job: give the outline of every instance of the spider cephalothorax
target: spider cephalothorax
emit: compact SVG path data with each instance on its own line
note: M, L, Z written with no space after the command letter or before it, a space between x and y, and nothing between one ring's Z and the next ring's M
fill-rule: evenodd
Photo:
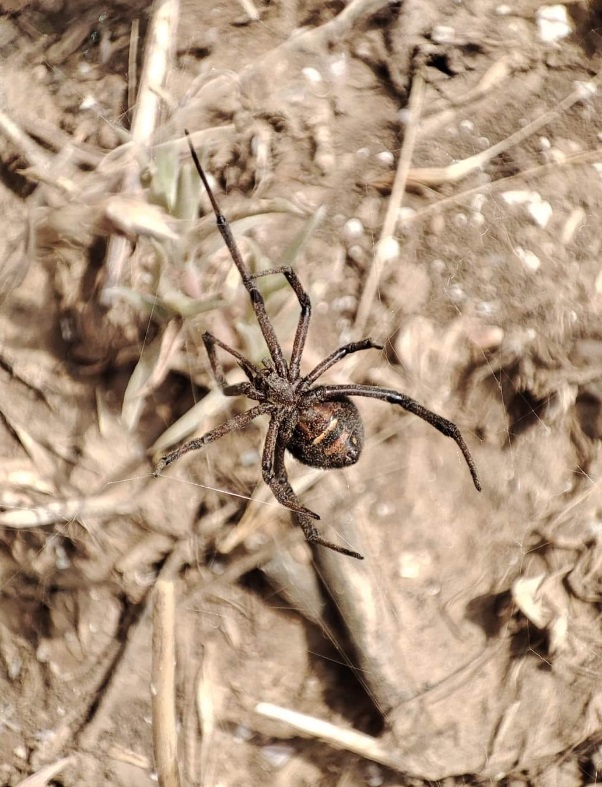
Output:
M304 377L300 376L300 364L311 315L311 302L295 272L289 267L277 268L252 276L239 251L227 221L221 212L186 131L192 156L215 213L218 226L248 293L270 355L259 367L209 333L202 335L215 379L226 396L244 395L259 403L206 434L187 443L163 457L155 468L155 475L187 452L201 448L234 430L242 428L260 415L267 414L270 418L262 459L263 478L279 502L296 513L306 539L352 557L362 559L362 555L323 539L312 522L320 517L300 504L288 480L284 460L285 449L304 464L326 469L346 467L358 461L363 445L363 426L359 412L349 397L358 396L374 398L397 405L421 418L457 443L469 468L475 487L481 489L475 464L457 426L446 419L430 411L403 393L379 387L353 384L341 385L314 385L323 374L348 354L383 347L368 339L347 344L333 352ZM290 360L286 360L267 313L263 297L255 283L258 278L274 274L284 275L299 301L301 312L295 335ZM249 381L228 386L216 351L217 346L234 357Z

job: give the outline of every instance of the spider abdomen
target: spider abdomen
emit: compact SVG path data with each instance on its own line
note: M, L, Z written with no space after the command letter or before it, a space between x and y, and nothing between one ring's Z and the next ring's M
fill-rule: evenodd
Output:
M358 461L363 446L364 436L363 425L359 411L350 399L345 396L334 400L314 404L304 407L287 448L294 457L303 463L311 466L329 469L346 467L352 465Z

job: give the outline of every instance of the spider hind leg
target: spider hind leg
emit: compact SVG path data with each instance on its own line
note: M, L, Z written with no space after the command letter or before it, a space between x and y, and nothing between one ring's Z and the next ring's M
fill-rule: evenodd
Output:
M312 521L320 517L300 504L293 489L289 483L284 461L285 448L290 441L291 435L295 424L286 420L286 414L272 416L266 438L262 462L264 478L277 500L293 512L295 521L302 529L306 539L310 543L318 544L341 554L358 559L364 559L360 553L339 546L322 538Z
M359 553L339 546L322 538L319 532L310 519L302 515L297 514L294 518L297 520L297 524L302 528L305 538L308 543L314 543L323 546L336 552L362 561L365 558Z

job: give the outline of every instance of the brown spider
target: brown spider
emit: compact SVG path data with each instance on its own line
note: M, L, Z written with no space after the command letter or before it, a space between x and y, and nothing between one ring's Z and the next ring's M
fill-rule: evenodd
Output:
M310 466L326 469L347 467L358 461L363 445L364 435L361 417L355 405L348 397L357 396L376 398L399 406L424 420L457 443L469 468L475 487L481 489L475 464L457 426L448 420L430 411L404 394L391 389L357 384L339 385L313 385L325 372L349 354L369 349L384 349L370 339L350 343L337 349L305 376L300 376L300 365L311 316L311 301L296 274L290 267L281 267L252 275L243 260L226 219L220 210L192 144L189 134L185 131L194 162L213 207L218 227L245 286L270 355L259 367L209 333L203 333L203 339L215 379L226 397L244 395L259 404L227 421L212 431L181 446L161 459L154 470L155 475L186 453L212 443L233 430L241 429L262 414L269 414L270 418L262 459L262 475L278 502L294 512L308 542L316 543L348 556L363 559L359 553L339 546L323 539L312 521L321 519L317 514L300 504L288 480L284 460L286 448L298 460ZM267 313L264 300L255 282L260 276L283 274L296 296L301 309L290 360L286 360ZM216 346L235 358L249 381L227 385L221 363L217 357Z

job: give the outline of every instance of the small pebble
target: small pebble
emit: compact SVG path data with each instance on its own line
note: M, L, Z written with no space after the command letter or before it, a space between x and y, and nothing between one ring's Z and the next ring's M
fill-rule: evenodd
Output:
M480 212L484 206L487 200L486 196L483 194L475 194L470 202L472 210Z
M597 93L597 87L595 83L591 82L575 81L574 84L575 89L579 91L581 99L582 101L589 100L594 97Z
M476 303L476 310L480 315L485 316L489 316L494 314L498 311L499 307L497 303L490 301L481 301Z
M389 166L393 165L394 161L394 155L389 151L382 151L376 155L376 159L385 166Z
M240 724L235 727L234 733L234 739L241 742L245 742L251 739L253 734L251 730L245 725Z
M408 109L404 108L398 111L398 118L400 122L404 125L405 125L409 122L410 118L410 113Z
M444 25L438 25L433 28L431 35L431 39L436 43L443 44L454 44L457 38L455 29L453 27Z
M348 257L355 262L359 264L362 264L366 262L367 257L366 253L360 245L356 244L349 247L347 253Z
M382 771L379 766L375 763L366 763L366 784L370 787L381 787L384 783L384 779Z
M83 98L80 104L80 110L85 111L93 108L97 106L97 100L90 94L89 94Z
M529 204L527 207L528 212L529 212L536 224L542 228L546 227L552 215L553 211L551 204L546 201L542 201Z
M468 337L473 344L480 349L485 350L490 350L495 349L501 345L504 337L504 332L502 328L498 326L477 326L467 331Z
M399 223L403 224L407 222L416 216L416 210L410 207L406 206L399 207L397 218Z
M463 289L458 285L452 285L447 288L447 293L448 297L451 301L455 303L459 303L465 301L467 296Z
M347 221L343 227L342 232L343 238L348 242L357 240L365 234L362 222L356 218L352 218Z
M336 80L340 80L346 76L348 68L347 59L345 54L339 54L341 55L336 55L331 58L328 65L328 69L332 78Z
M272 744L261 748L261 754L274 768L282 768L292 757L295 751L293 747L283 744Z
M514 248L514 252L518 258L522 261L526 269L531 272L535 272L541 267L541 260L531 251L519 246Z
M320 73L317 69L311 67L307 67L302 69L302 73L305 78L309 81L313 83L318 83L322 81L322 77Z
M380 241L377 247L377 252L383 261L387 262L399 258L400 254L400 246L398 241L393 237L389 237Z
M470 224L474 226L480 227L485 224L485 218L483 214L479 212L472 212L470 218Z
M408 579L417 579L430 569L432 565L432 561L428 553L412 552L401 552L398 558L398 573L401 578Z
M540 39L545 43L554 43L570 35L572 31L567 11L564 5L553 5L551 6L541 6L536 12L536 21Z

